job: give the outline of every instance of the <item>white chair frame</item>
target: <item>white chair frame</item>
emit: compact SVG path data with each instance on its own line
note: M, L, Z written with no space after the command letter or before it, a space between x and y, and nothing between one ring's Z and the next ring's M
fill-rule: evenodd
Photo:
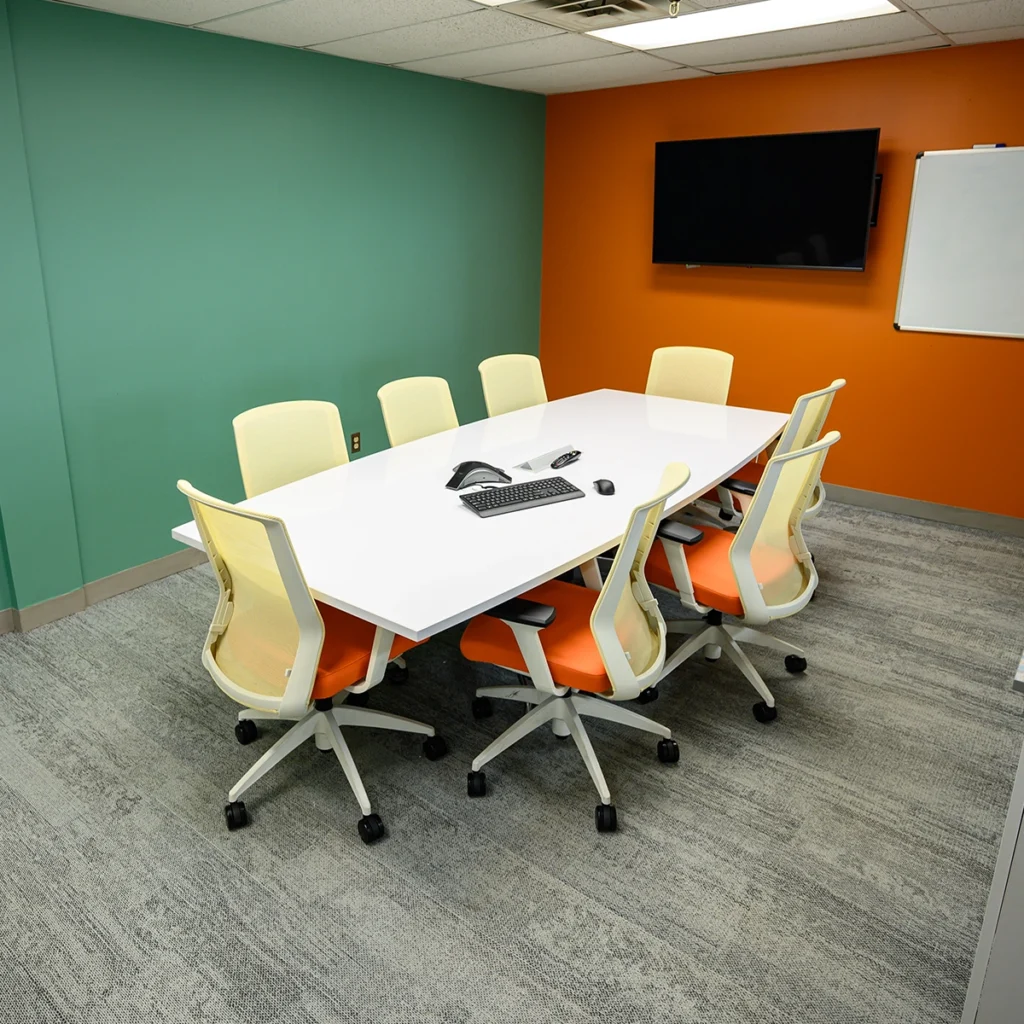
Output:
M306 582L283 520L224 502L196 490L186 481L179 481L178 488L189 498L203 543L218 580L220 593L213 620L204 644L202 662L216 684L231 698L245 706L238 714L238 721L291 721L296 723L268 749L230 789L227 800L232 804L307 739L314 738L318 749L334 751L364 817L372 815L372 806L340 726L373 727L434 737L434 726L404 717L344 703L335 707L332 699L314 702L311 698L325 634L324 623ZM228 626L232 610L230 573L218 554L196 505L204 505L263 525L300 631L295 659L280 698L257 693L238 685L218 666L213 653L217 640ZM375 633L366 679L345 689L341 694L364 693L383 680L395 634L378 626Z

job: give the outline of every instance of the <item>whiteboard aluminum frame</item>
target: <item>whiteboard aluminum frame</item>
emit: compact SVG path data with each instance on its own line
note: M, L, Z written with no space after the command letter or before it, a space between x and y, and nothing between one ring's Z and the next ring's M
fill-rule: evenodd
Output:
M1024 339L1024 333L1016 333L985 331L968 331L945 328L904 326L900 321L904 282L909 251L917 192L918 176L922 159L927 156L941 156L970 155L980 153L992 153L991 149L971 149L924 151L918 153L915 159L915 171L912 186L912 195L908 218L896 307L893 324L895 330L900 332L904 331L1013 339ZM1024 147L999 147L999 151L1014 152L1024 151Z

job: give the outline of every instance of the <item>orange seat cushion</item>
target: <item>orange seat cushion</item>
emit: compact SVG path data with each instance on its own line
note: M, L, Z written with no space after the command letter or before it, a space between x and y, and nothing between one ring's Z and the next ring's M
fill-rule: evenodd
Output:
M332 697L345 688L366 679L376 627L369 622L330 606L317 602L318 608L324 623L325 636L312 695L313 699ZM396 634L389 657L396 658L420 643Z
M557 613L553 623L538 633L555 683L587 692L604 693L612 688L590 628L590 619L599 592L554 579L522 595L526 599L554 607ZM468 660L495 664L528 675L528 670L512 629L499 619L481 614L470 621L462 636L461 651Z
M720 529L701 525L705 537L696 544L682 546L690 575L696 600L701 604L735 616L743 616L743 606L729 559L729 551L735 535ZM646 564L646 575L649 581L672 590L676 588L663 544L659 541L653 545Z

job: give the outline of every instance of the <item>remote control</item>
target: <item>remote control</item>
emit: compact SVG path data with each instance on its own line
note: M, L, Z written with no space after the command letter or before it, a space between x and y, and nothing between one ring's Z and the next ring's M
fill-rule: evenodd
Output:
M583 452L576 450L572 450L561 455L552 462L550 468L556 470L560 469L578 460Z

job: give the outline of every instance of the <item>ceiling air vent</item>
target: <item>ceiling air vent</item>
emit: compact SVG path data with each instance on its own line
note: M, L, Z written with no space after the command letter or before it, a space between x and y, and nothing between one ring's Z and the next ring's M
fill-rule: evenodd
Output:
M568 31L585 32L663 18L668 14L669 0L518 0L518 2L503 4L501 10L553 25ZM687 13L700 9L698 4L682 0L679 13Z

